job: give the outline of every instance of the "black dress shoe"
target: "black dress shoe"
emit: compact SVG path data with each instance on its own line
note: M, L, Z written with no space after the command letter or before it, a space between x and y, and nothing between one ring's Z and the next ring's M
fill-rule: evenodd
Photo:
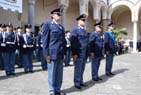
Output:
M111 74L107 73L106 72L106 76L111 77Z
M61 95L61 93L59 92L55 92L55 94L53 95Z
M110 73L110 75L114 76L115 74L114 73Z
M33 73L33 70L30 70L32 71L28 71L31 73Z
M29 73L27 72L29 71L24 71L25 74Z
M76 86L75 84L75 88L76 88L80 90L81 90L81 86Z
M11 76L9 75L11 74L6 74L7 77Z
M46 68L42 68L43 71L46 71L48 69Z
M55 92L55 95L65 95L65 93L63 92Z
M102 80L102 78L98 77L98 80Z
M80 84L80 86L85 87L89 86L85 84Z
M93 78L92 80L96 82L100 81L98 80L100 79Z
M11 73L10 75L15 76L15 73Z

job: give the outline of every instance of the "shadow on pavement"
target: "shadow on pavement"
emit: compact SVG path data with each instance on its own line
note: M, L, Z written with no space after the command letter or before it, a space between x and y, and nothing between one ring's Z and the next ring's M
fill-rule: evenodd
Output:
M78 92L84 91L90 88L96 84L104 83L104 82L108 81L109 78L113 78L111 77L107 77L106 75L101 75L100 77L104 80L97 82L93 82L95 81L91 80L84 83L89 86L85 87L84 87L80 90L77 89L73 86L69 88L63 90L63 93L64 91L67 95L67 93ZM124 73L124 72L130 70L126 68L125 69L121 69L113 71L114 74L115 72L115 75L113 77L119 74Z
M17 74L16 72L14 76L9 76L7 77L6 75L2 76L0 76L0 80L5 80L11 78L15 78L23 75L27 75L23 72L17 72ZM33 73L26 73L28 74L32 74L37 72L44 71L41 69L37 69L36 71L35 69Z

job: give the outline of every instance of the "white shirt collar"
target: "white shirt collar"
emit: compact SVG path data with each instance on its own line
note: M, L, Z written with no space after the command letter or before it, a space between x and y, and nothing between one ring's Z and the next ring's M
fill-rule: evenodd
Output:
M53 18L52 23L58 24Z
M86 28L79 25L78 26L79 28L84 29Z

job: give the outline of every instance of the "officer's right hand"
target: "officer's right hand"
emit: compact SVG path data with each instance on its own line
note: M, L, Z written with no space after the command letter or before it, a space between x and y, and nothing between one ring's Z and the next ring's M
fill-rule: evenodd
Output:
M76 59L77 61L78 55L73 55L73 60L75 63Z
M109 55L110 51L106 51L106 55Z
M50 64L51 59L50 56L46 56L45 58L48 64Z
M94 58L94 53L91 53L91 57Z

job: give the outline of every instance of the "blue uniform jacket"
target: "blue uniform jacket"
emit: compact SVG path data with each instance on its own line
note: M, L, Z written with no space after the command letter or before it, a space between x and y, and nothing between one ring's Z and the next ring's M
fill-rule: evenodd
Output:
M106 32L104 38L105 36L104 42L105 46L104 44L105 50L106 51L110 51L110 53L114 54L115 52L115 37L113 32L108 32L110 31ZM111 33L111 34L110 35L110 33Z
M101 57L103 53L102 54L103 48L103 39L101 38L101 34L98 32L92 32L90 35L89 39L90 53L94 53L94 56Z
M17 41L18 49L22 50L24 42L23 34L19 34L21 35L17 34Z
M5 38L6 48L6 52L15 52L15 51L17 47L17 43L16 34L13 32L6 32L5 34Z
M32 34L28 35L27 34L23 34L24 41L23 44L23 53L25 54L32 53L35 48L35 43L34 38Z
M57 60L55 59L61 58L61 60L64 56L66 52L66 44L65 35L65 31L63 26L59 24L55 24L54 22L45 22L43 25L42 31L43 33L42 37L43 43L43 52L45 57L48 56L50 56L52 60Z
M71 46L72 54L75 55L79 55L79 53L80 53L82 49L87 48L88 50L88 45L89 39L87 31L84 29L79 28L81 27L77 27L73 29L71 33Z
M2 32L0 32L0 53L2 50L1 44L3 40L2 36Z

